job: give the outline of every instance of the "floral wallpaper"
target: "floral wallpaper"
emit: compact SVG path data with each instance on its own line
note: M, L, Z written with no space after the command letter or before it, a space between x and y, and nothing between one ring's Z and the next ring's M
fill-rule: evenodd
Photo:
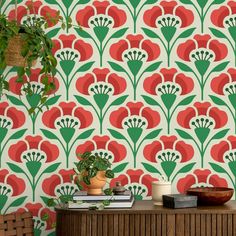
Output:
M54 44L53 52L58 61L56 77L56 94L51 94L41 111L29 114L27 109L38 104L42 87L39 63L33 68L31 76L25 79L34 83L32 96L21 96L22 85L16 82L16 68L9 67L1 72L10 83L10 91L0 99L0 213L30 210L34 215L35 235L55 235L55 213L53 209L46 206L47 198L72 195L77 188L70 180L74 165L78 160L76 153L87 151L97 152L111 161L115 177L109 185L113 186L118 179L126 188L131 189L137 199L151 199L151 182L163 176L172 183L173 193L183 193L190 187L201 186L226 186L236 189L236 2L232 0L113 0L106 1L80 0L17 0L17 21L22 22L28 14L47 17L49 27L47 31ZM1 13L7 14L11 20L15 18L14 1L1 0ZM66 24L61 28L61 22L51 22L49 16L54 16L59 11Z

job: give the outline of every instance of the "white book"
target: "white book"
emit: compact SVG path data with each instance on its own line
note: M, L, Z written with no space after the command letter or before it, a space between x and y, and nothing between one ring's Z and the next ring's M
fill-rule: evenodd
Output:
M73 200L78 201L91 201L108 200L130 200L131 198L131 192L130 190L126 190L123 195L104 195L106 194L98 195L87 195L87 192L85 191L77 191L73 196Z
M102 205L102 201L69 201L68 204L68 208L73 209L87 209L95 207L100 208ZM113 200L115 201L110 201L110 205L106 206L103 207L106 208L131 208L133 206L134 200L134 198L133 195L129 201L119 201Z

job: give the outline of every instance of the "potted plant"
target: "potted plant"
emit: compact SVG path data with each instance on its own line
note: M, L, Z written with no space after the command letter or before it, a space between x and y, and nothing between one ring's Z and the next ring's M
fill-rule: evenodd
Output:
M57 62L52 53L53 44L51 39L47 35L45 31L47 27L47 21L43 17L29 16L19 25L16 20L9 21L6 15L2 14L0 16L0 70L3 71L7 65L13 66L17 66L17 73L18 77L17 82L24 83L23 90L27 97L33 95L31 83L24 80L24 75L30 76L32 67L35 61L38 60L42 67L41 72L42 76L43 90L40 101L37 107L32 107L29 111L31 114L37 108L46 102L49 92L56 88L53 79L56 72L56 68ZM2 95L3 91L9 89L9 84L1 74L0 77L0 95ZM20 55L15 52L15 50L20 50ZM60 19L59 13L58 11L57 20ZM20 62L20 64L15 64L15 62Z
M105 180L108 178L113 178L114 174L112 170L111 169L111 164L108 158L100 156L97 153L93 154L90 152L86 152L82 154L79 154L80 160L79 162L75 163L75 167L74 169L75 173L72 177L76 184L80 190L87 189L88 194L97 195L101 194L105 185L107 181ZM113 191L109 188L105 190L104 189L105 194L111 195Z

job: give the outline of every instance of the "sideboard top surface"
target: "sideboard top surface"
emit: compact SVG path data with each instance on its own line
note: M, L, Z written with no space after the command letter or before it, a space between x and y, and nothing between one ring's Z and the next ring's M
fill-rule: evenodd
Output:
M227 214L232 213L236 214L236 200L233 200L228 202L223 205L217 206L199 206L196 208L190 208L174 209L166 208L162 206L155 206L152 201L153 200L143 200L141 201L135 201L135 202L132 208L118 208L99 210L78 209L74 209L62 208L58 206L55 207L55 210L62 213L67 214L72 214L76 213L76 214L80 213L85 214L115 214L113 213L122 214L180 214L178 213L187 214L216 214L218 213L223 214Z

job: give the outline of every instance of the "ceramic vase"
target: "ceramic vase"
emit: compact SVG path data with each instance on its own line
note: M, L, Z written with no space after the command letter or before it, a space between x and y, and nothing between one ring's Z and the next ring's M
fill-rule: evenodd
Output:
M171 194L171 182L161 181L156 181L152 182L152 198L154 205L163 205L162 196L167 194Z
M90 182L91 184L87 186L87 191L89 195L98 195L102 194L103 187L105 186L106 182L105 171L98 171L96 176L90 179Z

